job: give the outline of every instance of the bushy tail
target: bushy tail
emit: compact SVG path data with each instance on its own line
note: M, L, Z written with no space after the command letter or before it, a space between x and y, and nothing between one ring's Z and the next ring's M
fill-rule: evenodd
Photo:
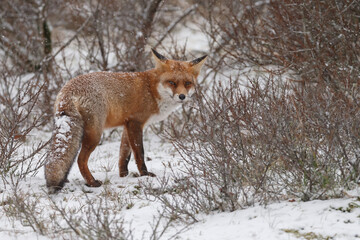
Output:
M82 140L83 132L83 122L81 118L80 114L68 114L64 111L60 112L57 112L54 120L55 124L55 128L53 132L51 145L50 150L47 156L45 167L45 174L46 184L50 193L54 193L61 189L64 185L67 179L67 176L76 157Z

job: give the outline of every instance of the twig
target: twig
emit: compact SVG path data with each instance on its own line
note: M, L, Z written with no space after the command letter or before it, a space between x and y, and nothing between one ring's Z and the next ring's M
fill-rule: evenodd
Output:
M195 6L190 7L185 11L183 15L182 15L177 19L170 24L161 38L159 39L154 48L157 48L162 42L170 32L174 29L176 25L180 22L191 13L198 8L198 4L193 5Z
M48 57L43 60L42 63L44 63L54 59L57 55L73 41L77 36L85 27L93 16L94 15L90 15L86 20L77 30L73 36L63 45L59 48L57 52L51 56Z
M151 33L152 25L156 12L157 12L161 2L163 1L161 0L152 0L147 6L145 10L144 18L142 23L143 27L142 32L144 36L145 39L148 38Z

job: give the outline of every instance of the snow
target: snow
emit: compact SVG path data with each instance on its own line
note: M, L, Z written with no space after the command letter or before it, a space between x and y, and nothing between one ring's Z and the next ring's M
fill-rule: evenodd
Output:
M65 134L71 131L70 130L71 118L65 115L64 116L56 117L55 120L55 125L59 132L59 133L64 134Z
M66 145L62 144L65 142L67 142L71 139L71 135L69 134L71 129L70 125L72 124L71 122L71 118L68 116L64 115L62 116L56 116L54 120L55 126L57 130L57 132L55 136L55 144L56 152L59 152L64 154L66 151Z
M294 239L298 239L294 233L298 231L300 234L313 233L318 236L329 237L332 239L353 239L360 234L360 221L359 217L360 210L347 214L340 212L342 211L332 209L337 207L346 205L354 200L349 199L337 199L333 200L304 202L284 202L272 204L266 207L258 206L243 210L236 211L232 213L223 213L210 215L204 218L204 222L194 225L188 232L183 234L184 238L195 239Z
M206 37L202 30L198 25L191 23L187 23L186 29L185 27L179 28L177 32L174 35L174 39L176 39L177 45L182 46L186 46L187 53L188 52L199 52L203 53L205 52L209 52L210 47ZM173 45L172 44L171 39L165 39L163 44L169 46ZM190 60L194 60L192 59L187 59Z
M348 193L347 198L336 199L321 201L320 200L305 202L295 199L290 199L279 202L272 203L266 206L255 206L232 212L213 212L209 215L199 215L200 221L188 227L180 222L175 225L166 232L162 239L168 239L181 229L186 227L186 231L181 232L176 239L195 239L200 240L225 239L229 240L248 239L322 239L353 239L360 238L360 187ZM51 198L60 206L68 206L78 210L81 205L86 205L87 198L101 198L107 192L116 197L126 199L127 207L120 208L118 217L123 217L125 222L125 228L133 228L134 239L150 239L154 222L162 208L160 203L156 201L149 201L144 198L143 193L138 187L141 181L151 181L156 182L156 178L142 177L138 178L131 176L120 178L118 174L118 159L120 133L119 135L97 147L90 157L89 167L95 178L108 183L98 188L87 188L78 168L75 164L69 175L69 181L61 192ZM166 166L172 165L177 172L182 169L182 160L171 144L160 139L148 129L145 132L144 146L145 150L145 156L153 159L146 162L148 169L156 174L160 178L167 174ZM52 239L35 233L26 223L6 217L5 204L0 204L0 239ZM37 196L44 195L45 181L42 168L38 174L25 180L22 189L29 192L31 196ZM1 185L0 190L0 202L5 203L8 195L12 193L9 188ZM42 138L44 139L50 135L39 132L34 138L27 140L29 144ZM133 158L128 165L130 173L136 173L137 169ZM41 198L41 203L44 208L50 207L49 199ZM349 212L340 210L345 209L351 204L358 205ZM66 122L60 122L64 131L68 130ZM118 199L111 202L116 208ZM86 199L84 196L84 191L88 191ZM83 219L88 218L83 211ZM304 238L310 235L316 238Z

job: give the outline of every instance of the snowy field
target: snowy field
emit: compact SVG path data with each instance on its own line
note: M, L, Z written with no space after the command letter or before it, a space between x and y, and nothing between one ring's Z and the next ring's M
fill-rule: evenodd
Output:
M213 212L212 214L198 216L202 220L188 227L181 223L173 224L160 239L201 239L205 240L216 239L226 239L230 240L247 239L360 239L360 188L347 193L347 198L319 201L302 202L298 199L290 199L270 204L266 206L255 206L233 212ZM102 198L107 194L113 196L110 201L116 205L119 198L126 200L120 208L118 213L124 220L123 227L131 230L134 239L151 239L152 227L161 207L159 202L146 200L138 182L157 181L153 178L128 176L124 178L118 177L118 158L120 142L114 136L109 140L98 146L91 156L89 166L95 177L105 184L99 188L87 188L76 164L74 164L69 176L69 182L61 192L52 197L53 202L60 206L64 206L76 208L86 203L87 198ZM148 129L145 134L145 139L144 143L148 169L156 174L159 179L166 174L166 166L172 165L175 169L180 170L182 161L171 144L163 141ZM34 232L26 221L19 221L7 216L5 210L7 198L12 193L8 186L0 186L0 239L51 239ZM23 191L39 198L45 215L47 206L51 210L50 200L46 198L43 168L34 177L28 177L21 187ZM27 145L40 140L46 140L51 134L39 132L31 135L34 139L27 138ZM131 173L137 172L133 158L128 166ZM88 217L85 213L83 219Z
M99 207L95 204L109 204L101 207L110 209L111 218L120 221L123 230L131 235L131 239L158 239L219 240L239 240L256 239L277 240L300 239L324 239L347 240L360 239L360 186L353 190L345 193L344 198L303 202L299 199L285 199L279 202L273 202L265 206L256 205L232 212L223 212L213 211L210 215L201 214L197 217L200 221L190 225L174 220L161 237L159 235L166 225L166 219L160 219L156 237L153 232L163 208L161 203L146 196L142 185L152 182L154 186L165 177L169 176L169 165L175 171L180 171L184 168L182 159L170 142L161 139L148 128L145 132L144 137L145 158L148 170L156 174L157 178L133 176L138 172L133 157L129 164L130 176L119 178L118 164L121 134L116 133L100 144L90 156L89 167L95 178L103 182L102 186L98 188L90 188L86 186L76 163L72 166L66 185L58 194L48 197L45 185L44 171L43 167L33 176L29 176L19 184L18 193L26 199L41 221L40 225L46 229L54 226L50 224L55 206L66 209L69 213L73 213L73 217L84 221L89 219L87 208L91 203L95 203L94 208ZM34 231L25 217L15 216L10 207L14 192L10 185L5 183L0 179L0 240L7 239L48 240L53 238ZM205 52L209 50L206 38L199 33L199 29L191 27L178 30L177 39L179 45L187 44L189 52ZM51 132L38 132L29 133L19 152L25 151L33 145L42 141L47 141L51 136ZM76 67L83 65L75 46L70 45L63 54L68 60L68 69L76 73ZM69 239L69 235L65 235L57 239ZM164 40L165 47L172 43ZM58 55L56 59L61 61L62 56ZM110 66L114 60L110 57ZM60 221L58 225L67 225ZM76 235L70 239L78 239Z

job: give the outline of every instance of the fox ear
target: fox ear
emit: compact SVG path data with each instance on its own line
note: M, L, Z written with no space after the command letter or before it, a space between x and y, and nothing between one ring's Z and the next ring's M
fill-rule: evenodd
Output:
M207 55L204 56L199 58L198 58L190 62L191 67L192 66L194 74L197 76L198 76L198 73L199 75L201 69L207 58Z
M152 49L152 55L155 62L155 67L157 68L161 67L162 63L163 65L164 63L167 59L162 55L152 48L151 51Z

